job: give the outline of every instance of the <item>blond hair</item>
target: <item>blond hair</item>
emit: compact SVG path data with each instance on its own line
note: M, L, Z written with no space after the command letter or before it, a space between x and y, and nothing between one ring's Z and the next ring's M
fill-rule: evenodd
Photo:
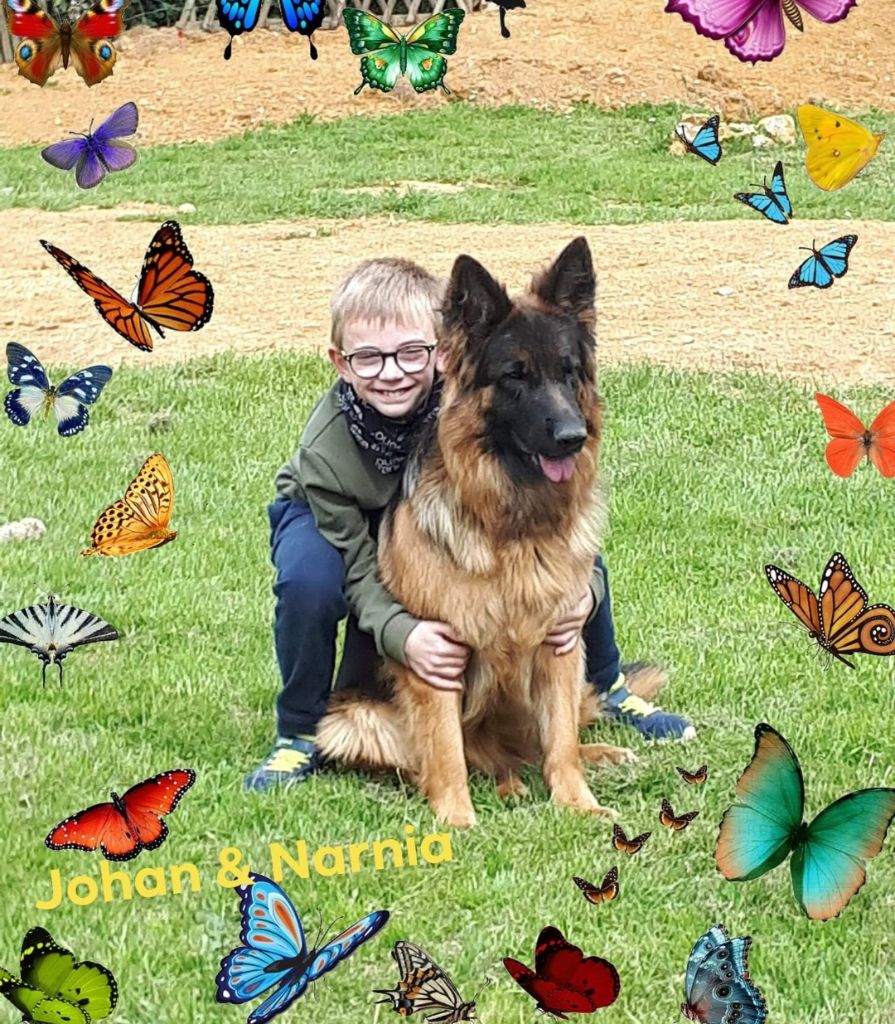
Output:
M331 301L331 345L341 351L345 324L349 320L364 320L380 324L393 323L407 326L429 320L437 327L440 319L440 308L444 297L446 282L438 279L414 262L405 259L385 257L363 261L348 274L335 289Z

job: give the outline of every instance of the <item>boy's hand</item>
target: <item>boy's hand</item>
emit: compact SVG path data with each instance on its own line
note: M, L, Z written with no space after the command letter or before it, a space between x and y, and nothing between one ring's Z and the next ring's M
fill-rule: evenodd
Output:
M572 650L580 637L584 624L594 605L593 593L588 585L575 607L557 620L544 642L555 647L555 655L562 655Z
M405 642L404 651L408 667L430 685L438 689L462 692L463 687L462 678L466 668L471 649L460 641L449 624L437 621L421 621L410 633Z

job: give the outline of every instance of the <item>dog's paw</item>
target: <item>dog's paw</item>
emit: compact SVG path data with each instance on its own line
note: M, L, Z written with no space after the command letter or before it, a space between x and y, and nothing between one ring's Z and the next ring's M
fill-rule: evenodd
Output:
M476 816L471 804L465 804L452 801L445 801L438 804L433 803L432 809L438 822L455 828L470 828L476 825Z
M511 774L498 784L497 789L497 795L502 800L506 800L510 798L520 798L525 797L528 793L528 789L517 775Z
M579 748L581 758L588 763L596 765L605 764L618 764L632 763L638 760L637 756L632 749L600 744L586 744Z

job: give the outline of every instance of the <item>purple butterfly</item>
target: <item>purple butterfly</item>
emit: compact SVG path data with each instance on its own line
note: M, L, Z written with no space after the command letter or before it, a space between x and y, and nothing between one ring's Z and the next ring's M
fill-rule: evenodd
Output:
M75 175L78 186L84 189L93 188L101 182L107 172L120 171L132 165L137 158L137 151L129 144L115 141L118 137L131 135L136 132L138 123L138 111L135 103L129 102L116 109L93 133L69 133L81 136L77 139L52 144L41 151L41 156L50 164L60 169L69 170L76 165Z
M678 13L701 34L713 39L724 39L727 49L743 62L771 61L782 53L786 39L784 14L799 31L803 28L800 7L817 19L830 24L843 19L856 4L858 0L668 0L665 12Z

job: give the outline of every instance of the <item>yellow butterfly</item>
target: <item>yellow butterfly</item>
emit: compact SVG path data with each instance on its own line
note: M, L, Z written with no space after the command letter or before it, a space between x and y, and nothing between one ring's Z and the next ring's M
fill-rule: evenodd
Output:
M92 547L81 552L82 555L124 555L162 545L175 539L177 533L167 528L171 518L174 498L173 479L169 464L163 455L156 453L149 457L127 489L123 498L110 506L99 516L92 530Z
M806 165L809 176L819 188L829 191L834 191L846 185L863 169L876 153L886 133L873 133L861 125L839 114L811 105L801 105L797 111L800 127L808 148L806 156Z

